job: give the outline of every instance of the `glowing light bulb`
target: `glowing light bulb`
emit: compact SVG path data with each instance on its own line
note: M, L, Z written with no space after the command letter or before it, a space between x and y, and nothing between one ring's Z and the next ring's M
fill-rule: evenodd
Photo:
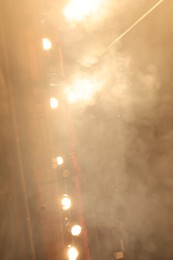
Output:
M71 199L67 196L69 195L64 194L66 195L63 195L63 197L61 201L63 210L67 210L70 209L71 205Z
M63 158L60 156L58 156L56 160L57 160L57 163L59 166L63 164L64 162Z
M51 49L52 47L52 42L47 38L43 38L42 41L43 49L46 50L46 51Z
M79 236L81 232L82 229L81 226L77 225L75 225L71 228L71 232L73 236Z
M50 105L51 109L56 109L59 105L59 103L57 99L53 97L51 98L50 99Z
M73 246L69 246L68 250L67 254L68 252L68 256L69 260L76 260L79 254L78 250L74 247Z

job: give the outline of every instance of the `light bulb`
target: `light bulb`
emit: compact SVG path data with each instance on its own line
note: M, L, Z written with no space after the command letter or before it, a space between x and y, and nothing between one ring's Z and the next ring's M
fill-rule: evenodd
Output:
M53 97L51 98L50 99L50 105L51 109L56 109L59 105L59 103L57 99Z
M73 236L79 236L81 232L82 229L80 225L75 225L71 228L71 232Z
M51 49L52 47L52 42L47 38L43 38L42 41L43 49L46 50L46 51Z

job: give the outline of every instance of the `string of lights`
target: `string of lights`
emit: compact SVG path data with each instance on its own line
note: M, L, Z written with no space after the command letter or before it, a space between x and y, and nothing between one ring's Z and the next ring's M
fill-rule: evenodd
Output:
M69 149L69 157L66 153L65 157L62 156L61 147L59 147L61 153L52 159L53 168L57 171L58 190L57 199L59 209L61 209L62 213L63 228L64 236L65 253L66 257L70 260L76 260L80 254L85 255L85 259L88 260L90 259L90 255L87 240L87 233L84 220L81 200L80 177L80 166L76 155L75 140L75 134L72 117L68 103L70 104L82 97L77 96L78 90L74 89L67 92L67 104L65 101L65 105L67 105L67 116L66 127L69 128L69 135L68 139L70 140ZM64 99L58 98L59 94L57 88L58 90L58 83L55 76L57 67L53 65L54 67L53 72L51 71L51 76L48 82L49 86L49 105L53 115L57 115L56 111L63 106ZM46 37L44 32L42 40L42 47L46 54L46 55L53 52L55 47L59 50L58 55L57 63L60 62L59 67L61 71L61 75L64 80L64 71L63 58L61 46L55 46L61 43L54 43L51 38L52 37L48 33ZM70 161L72 165L72 169L68 168ZM51 117L51 120L54 120L53 117Z
M76 260L79 254L79 249L77 249L74 237L77 237L81 235L82 229L81 225L75 220L74 222L72 215L76 215L77 214L72 214L72 211L74 207L75 200L71 196L69 188L69 185L71 185L69 175L69 171L62 166L66 163L63 157L59 155L59 156L56 157L56 164L59 169L60 169L60 173L61 177L65 179L63 187L61 187L61 194L59 200L60 203L58 203L60 207L61 207L63 211L64 221L63 226L64 224L64 232L68 233L64 235L66 241L65 241L68 259L71 260ZM56 110L59 106L59 100L55 97L51 97L50 100L50 107L52 110ZM72 237L71 238L69 234L70 232ZM75 224L74 225L71 223L75 222ZM81 217L78 218L81 219Z

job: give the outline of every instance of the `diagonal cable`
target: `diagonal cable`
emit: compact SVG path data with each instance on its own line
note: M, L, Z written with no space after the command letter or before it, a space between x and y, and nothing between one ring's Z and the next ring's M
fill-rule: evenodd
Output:
M99 56L100 57L104 55L111 47L119 41L125 36L132 30L151 13L165 1L166 0L161 0L159 1L155 4L146 12L136 21L127 29L120 35L107 46L104 50Z

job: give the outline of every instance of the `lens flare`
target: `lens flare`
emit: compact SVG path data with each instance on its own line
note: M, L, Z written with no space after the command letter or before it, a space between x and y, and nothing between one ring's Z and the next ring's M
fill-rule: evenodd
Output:
M46 51L51 49L52 48L52 44L51 40L50 40L47 38L43 38L42 41L43 49L46 50Z
M73 103L83 101L87 101L91 100L95 92L97 91L98 87L97 83L89 80L81 79L83 80L79 80L74 83L73 86L66 91L67 97L69 103Z
M77 225L74 225L71 229L71 234L74 236L79 236L81 234L81 230L82 230L81 226Z
M68 254L68 259L71 260L76 260L79 254L78 250L74 247L73 246L69 246L67 254Z
M70 209L71 205L71 199L67 196L69 195L64 194L62 199L61 202L63 210L67 210Z
M103 1L104 0L71 0L69 4L66 6L64 10L64 14L67 20L70 21L80 21L86 17L87 16L94 14L96 14Z

